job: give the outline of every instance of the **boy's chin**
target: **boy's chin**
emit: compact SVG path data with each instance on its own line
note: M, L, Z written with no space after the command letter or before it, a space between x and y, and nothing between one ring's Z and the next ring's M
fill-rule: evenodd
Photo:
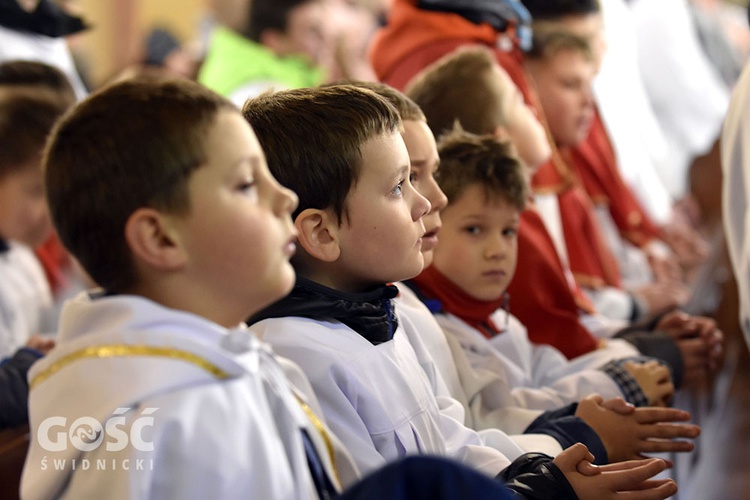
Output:
M424 250L422 251L423 263L422 270L427 269L432 263L434 254L434 250L432 249L430 250ZM421 274L421 269L420 272Z
M396 278L397 279L387 280L390 282L396 282L409 280L416 277L421 273L423 269L427 267L424 263L426 259L419 264L404 270L400 277ZM431 256L430 259L431 262Z

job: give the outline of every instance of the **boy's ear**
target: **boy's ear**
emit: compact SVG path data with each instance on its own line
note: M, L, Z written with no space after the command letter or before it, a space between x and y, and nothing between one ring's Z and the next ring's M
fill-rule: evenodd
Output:
M338 237L338 229L339 225L336 216L331 212L326 210L312 209L304 209L297 217L294 222L296 228L298 232L298 242L308 254L317 259L326 262L332 262L338 259L340 252Z
M180 269L187 261L187 256L181 244L178 234L172 227L166 215L154 209L143 207L133 212L126 222L125 231L125 238L133 254L137 259L154 268L167 271Z

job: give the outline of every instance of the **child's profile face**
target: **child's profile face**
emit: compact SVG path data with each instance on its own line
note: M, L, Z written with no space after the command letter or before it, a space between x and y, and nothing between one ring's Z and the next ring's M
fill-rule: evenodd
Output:
M188 214L175 217L175 224L187 256L187 269L196 287L201 287L206 296L218 303L215 321L226 326L234 326L265 306L281 298L291 290L296 276L288 260L294 252L296 234L290 215L297 204L296 194L278 184L269 171L260 146L250 126L238 112L220 111L207 134L206 143L207 163L194 171L188 182L190 209Z
M503 69L496 65L492 69L490 77L490 85L500 92L503 113L505 121L503 128L516 149L519 156L528 167L535 169L551 157L551 148L544 128L531 109L525 102L520 91Z
M41 166L36 162L28 166L8 174L0 179L0 237L21 242L33 248L43 243L50 234L52 227L48 208L45 197L44 178Z
M358 180L349 192L346 201L347 214L342 221L338 231L340 255L337 261L337 286L345 291L361 291L372 285L409 279L420 273L423 267L422 243L425 232L423 218L430 210L430 203L414 189L409 179L410 173L409 157L401 134L397 132L372 137L361 146L363 162Z
M425 234L422 240L422 252L424 259L424 267L428 267L432 263L433 252L438 242L438 233L441 227L441 219L440 212L447 204L447 198L440 188L435 177L438 171L439 159L434 136L425 121L406 120L404 124L404 130L402 134L408 153L411 166L410 175L411 183L418 193L425 197L430 202L431 210L423 219Z
M575 50L562 50L547 58L531 63L529 67L536 84L540 100L546 116L551 133L557 145L563 147L574 147L585 139L590 129L595 110L595 103L591 86L596 71L595 64L582 53Z
M460 196L443 211L443 226L440 243L434 252L433 266L454 283L467 294L480 301L493 301L501 297L514 275L517 259L517 238L520 216L519 210L501 199L487 200L482 186L473 183Z

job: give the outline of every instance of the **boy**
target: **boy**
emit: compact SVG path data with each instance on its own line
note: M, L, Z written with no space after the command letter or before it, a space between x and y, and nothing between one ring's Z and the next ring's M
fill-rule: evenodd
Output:
M550 234L538 207L552 214L558 202L554 192L550 195L535 195L533 206L522 212L519 230L519 260L516 274L508 289L514 299L514 313L528 329L530 339L535 343L553 345L570 359L593 352L604 355L602 361L641 353L664 360L671 366L673 379L677 384L702 372L708 348L702 340L678 338L693 319L687 321L676 313L655 321L655 325L636 326L623 329L625 323L615 321L598 314L587 296L577 285L566 263L558 252L561 233L555 231L556 239ZM519 102L518 92L508 77L498 66L485 49L463 49L444 58L423 72L410 86L407 92L424 110L431 128L438 130L450 129L458 117L464 130L479 134L493 133L501 137L511 137L521 154L521 158L532 170L541 155L532 144L540 144L535 135L522 130L533 131L533 117L528 113L511 113L509 97ZM442 90L456 87L473 88L476 92L457 95L452 100L438 101L430 97L440 95ZM462 114L476 94L486 100L475 114ZM463 73L462 68L469 61L482 71ZM609 337L615 334L625 340L613 339L601 342L594 336ZM701 329L711 327L698 321ZM549 144L541 147L550 152Z
M597 63L587 41L571 33L562 31L551 31L535 37L534 49L528 54L528 69L536 82L541 104L549 118L549 130L560 151L577 170L571 173L575 182L580 182L578 175L587 181L582 184L601 201L602 194L591 187L596 162L591 156L595 149L590 145L597 140L606 140L606 130L591 125L596 124L596 110L591 87ZM669 270L675 264L665 265L662 258L650 256L656 253L647 248L643 240L644 250L640 251L631 246L629 255L638 252L648 268L646 261L652 263L653 275L647 268L640 273L649 277L631 292L641 313L662 313L672 305L682 303L687 297L688 291L679 278L680 272L674 273ZM717 368L721 354L722 336L713 321L703 318L704 323L712 325L703 340L708 347L701 371L709 373ZM559 217L562 221L564 245L569 250L570 262L577 279L581 268L574 258L573 241L579 236L570 230L566 222L576 218L561 201ZM609 246L615 248L624 246L623 239L617 235L613 217L616 213L605 206L598 209L602 227L610 228ZM590 284L587 289L597 306L604 305L615 290ZM692 337L700 343L700 331L684 332L683 337ZM624 199L628 192L624 185L620 182L625 195L614 193L613 198ZM610 171L619 179L613 157L610 162ZM705 373L693 374L691 379L705 379ZM620 223L621 230L625 232L628 228ZM630 218L638 219L638 215L628 214ZM598 174L602 171L598 165Z
M398 291L385 283L412 277L422 268L421 244L426 231L421 218L431 210L428 202L415 191L409 180L409 159L399 133L400 121L395 109L370 91L345 85L264 95L246 103L242 111L256 131L269 159L269 164L282 183L297 190L301 203L294 215L301 248L293 261L299 277L291 295L249 319L253 329L279 351L302 365L336 434L341 437L363 471L408 454L425 453L454 456L492 476L504 470L507 477L523 480L517 475L524 471L551 495L569 495L568 479L578 495L584 494L585 483L605 478L583 478L572 470L544 478L538 474L538 465L552 466L548 458L524 456L508 468L509 459L484 445L478 436L441 412L405 330L414 326L395 309L391 300ZM572 450L567 450L554 460L567 460Z
M287 260L294 251L294 229L289 219L297 198L272 180L255 136L232 104L190 82L131 81L116 85L90 97L59 124L45 154L49 205L59 236L103 291L79 295L64 308L58 347L29 373L32 440L21 485L24 498L80 497L229 498L238 495L268 498L316 498L320 489L309 472L307 447L317 450L325 491L337 483L332 467L335 458L326 451L325 437L306 415L305 395L290 392L283 372L269 351L245 330L236 328L243 318L288 292L295 275ZM339 459L339 472L354 473Z
M631 290L632 300L617 300L626 290L603 286L595 280L584 280L585 272L570 241L578 237L565 222L571 215L565 210L566 205L560 204L565 245L574 274L593 299L598 310L611 317L638 318L648 314L661 313L687 301L688 291L680 279L681 271L652 245L649 249L645 246L658 235L658 229L636 211L628 211L627 218L636 222L629 224L619 224L624 234L630 233L634 242L638 241L645 248L642 252L631 246L629 251L623 248L623 239L618 236L612 219L599 208L603 205L601 191L593 191L590 182L583 182L580 187L587 188L587 194L591 196L606 237L606 244L616 252L618 270L624 273L623 281ZM541 105L548 119L550 132L560 152L574 169L570 174L577 184L581 178L589 180L588 169L575 168L582 162L570 149L584 142L596 118L595 107L591 85L596 69L594 55L587 40L570 33L557 31L535 36L535 46L528 56L527 66L537 85ZM618 200L631 193L620 183L621 191L614 197ZM537 179L537 189L545 189L544 181ZM645 249L650 251L653 256L647 260ZM649 267L649 261L653 264L653 272ZM563 190L559 198L566 196Z
M505 289L515 270L516 237L520 213L526 202L526 189L522 165L509 152L510 145L500 143L491 136L476 136L459 130L441 138L441 185L451 201L443 215L441 242L434 251L433 263L412 281L423 300L431 305L444 332L458 347L457 355L466 357L476 372L496 373L505 378L510 389L505 404L548 409L583 399L588 393L608 389L609 385L621 384L623 379L617 377L619 361L613 361L598 370L587 369L585 360L567 361L556 349L546 346L535 346L530 343L521 324L507 313L508 301ZM584 411L582 418L599 432L613 461L643 452L655 444L647 434L661 438L667 437L660 430L644 425L635 438L624 439L620 444L644 441L629 453L610 446L614 438L613 430L622 437L634 423L656 423L647 414L657 415L656 409L638 409L633 420L612 415L606 425L590 421ZM696 426L670 426L673 437L694 437L699 430ZM668 451L689 451L693 446L679 443ZM652 361L650 369L668 371ZM578 413L573 405L571 412Z
M38 336L45 330L52 308L51 292L42 267L31 249L43 242L50 233L51 225L44 195L41 153L47 135L66 107L51 93L36 89L23 89L19 87L0 87L0 204L0 360L0 424L0 428L16 426L28 422L27 405L28 388L26 376L31 365L53 346L55 341Z
M552 349L543 347L536 348L546 356L536 356L535 374L549 375L543 382L537 375L534 383L527 379L514 378L520 367L529 368L529 359L517 364L486 366L472 368L469 358L488 349L479 342L464 352L460 343L451 336L446 337L430 312L412 291L413 281L397 284L400 293L394 300L399 311L411 320L416 328L406 330L407 335L413 335L412 345L425 344L431 359L420 361L429 375L442 377L449 395L459 401L465 410L467 426L476 429L498 428L522 433L531 427L535 433L545 432L544 425L556 426L560 434L554 434L561 444L571 437L575 442L587 435L580 430L588 424L567 419L569 427L565 428L560 419L549 414L534 422L542 414L529 408L557 409L571 402L583 399L593 392L609 397L623 396L621 389L604 371L582 370L588 361L582 359L570 364ZM402 118L404 130L402 134L409 156L411 167L410 179L415 189L431 202L431 210L423 219L428 237L423 239L422 252L426 268L430 268L441 229L441 211L446 207L447 198L436 181L439 159L434 138L419 107L402 93L384 84L359 82L358 86L373 90L394 105ZM604 442L613 443L610 434L614 428L629 444L641 442L650 448L655 442L645 443L649 432L665 437L656 427L646 431L642 425L633 439L625 437L632 423L611 414L603 417L601 422L589 421L598 428ZM666 421L688 418L687 414L675 410L638 409L634 420L655 423L658 411L663 414L660 430L667 430ZM693 437L697 427L671 427L675 437ZM678 444L673 447L669 441L661 440L662 451L686 451L692 447ZM609 457L613 460L630 455L622 449L609 449ZM535 446L541 445L537 438L525 434L514 439L532 439ZM642 443L631 449L637 454L645 451ZM652 367L658 371L666 371L663 367ZM546 366L546 362L553 362L553 367ZM651 416L641 420L649 412Z
M43 92L51 92L61 107L68 108L76 103L75 91L62 71L53 66L35 61L15 60L0 63L0 88L33 90L37 89ZM83 278L70 257L63 247L53 230L41 245L33 239L26 243L33 248L36 255L43 267L52 292L54 303L54 310L50 313L47 327L50 331L56 329L59 307L63 299L71 296L82 289ZM44 142L39 141L39 153Z

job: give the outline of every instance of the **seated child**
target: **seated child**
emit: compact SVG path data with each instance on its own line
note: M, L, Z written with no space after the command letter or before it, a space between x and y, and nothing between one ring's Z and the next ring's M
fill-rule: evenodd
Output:
M408 317L415 327L405 329L415 350L428 377L443 378L448 395L455 398L464 408L467 416L462 420L474 429L499 428L511 433L520 433L532 428L534 432L544 432L543 425L562 427L561 418L550 418L550 413L535 422L541 413L528 408L556 409L571 402L579 401L594 391L612 398L623 394L617 383L602 371L587 370L578 377L571 374L580 370L576 364L566 362L570 374L560 383L550 383L548 387L539 389L531 384L519 383L506 374L503 366L496 363L489 369L471 366L468 352L464 352L460 343L451 336L446 337L432 315L408 286L398 283L400 294L393 300L400 314ZM396 107L403 121L403 136L411 164L410 180L416 190L430 201L431 210L423 219L427 237L423 238L422 251L426 269L431 265L441 226L441 212L447 204L447 199L436 180L440 160L433 136L419 107L408 97L385 84L358 82L358 86L373 90ZM610 445L607 457L613 460L655 450L649 437L664 437L663 431L669 428L675 437L693 437L698 429L694 426L665 426L668 420L688 419L687 413L675 410L638 409L633 419L649 424L633 426L623 418L601 414L602 422L588 420L599 432L603 441ZM691 449L692 445L660 440L661 451L683 451ZM615 430L630 445L636 445L628 451L614 447L611 433ZM575 423L568 418L567 433L555 435L562 445L569 436L576 436ZM493 351L491 347L478 342L474 348ZM655 414L662 414L659 426L645 427L656 422ZM511 437L519 440L532 436L525 434ZM631 429L637 434L631 438L626 437ZM665 367L651 367L664 373ZM424 359L424 350L429 352L429 359ZM557 363L558 372L564 363ZM413 281L407 281L406 285L413 286ZM558 361L551 353L549 359ZM423 344L427 349L416 349ZM568 413L576 412L573 406ZM607 460L597 456L603 463Z
M242 318L287 293L295 277L288 260L294 249L295 230L289 217L297 202L294 194L278 185L270 174L253 132L233 104L189 81L158 81L153 78L120 83L91 96L58 126L47 149L45 165L53 218L62 238L104 290L81 294L66 305L59 346L30 373L32 438L22 484L23 498L232 498L369 500L410 497L420 499L509 498L507 490L496 482L449 461L419 457L396 463L356 483L354 488L338 496L340 482L354 482L359 473L339 441L328 430L304 375L290 361L275 357L268 347L242 327ZM627 470L618 480L640 483L664 467L654 460ZM599 473L586 465L590 458L581 446L560 465L567 470L583 460L585 473ZM676 491L673 483L661 482L659 492ZM440 478L425 486L424 476ZM60 400L60 393L79 396Z
M348 85L312 89L284 91L247 101L242 111L257 133L275 177L298 193L301 204L293 215L301 249L292 260L299 277L290 295L250 318L251 329L273 346L276 351L300 364L309 378L334 432L342 439L362 471L369 470L409 454L435 454L455 457L492 476L504 473L506 478L532 478L552 496L563 494L569 481L578 496L587 497L586 484L604 477L583 477L569 470L560 475L539 476L537 465L552 467L573 448L554 459L524 455L513 463L504 455L484 445L480 437L441 411L406 331L414 325L394 308L392 299L398 291L386 283L409 278L420 272L423 262L421 250L425 229L422 219L430 210L430 205L409 183L409 157L399 134L401 122L395 109L374 93ZM519 457L518 449L505 444L505 449Z
M669 364L676 385L700 373L706 361L708 347L703 339L681 338L695 328L709 332L713 326L700 318L687 318L679 312L642 324L635 324L624 329L625 322L615 321L598 314L586 295L576 284L569 269L559 255L555 243L537 209L537 204L549 208L557 203L556 196L537 196L533 205L522 212L519 230L519 260L516 273L508 288L514 299L514 313L528 329L530 339L535 343L552 345L570 359L590 352L602 362L641 353L664 360ZM448 131L458 119L464 129L477 134L493 133L502 137L510 137L527 166L532 168L550 154L549 143L539 140L539 124L524 104L515 86L486 50L475 48L460 50L442 59L424 71L406 91L422 108L433 131ZM469 107L478 95L486 104L481 107ZM592 332L600 336L617 335L603 342L596 338ZM440 99L441 94L452 91L452 98ZM461 93L454 91L458 88L466 89ZM465 71L469 66L475 71ZM476 113L466 113L471 108Z
M535 81L541 105L548 119L549 130L558 149L572 169L570 175L582 189L590 185L580 181L590 177L584 173L589 171L571 149L583 142L591 130L595 117L595 103L591 86L596 69L596 63L592 49L586 40L571 33L560 31L553 31L534 37L534 47L527 57L527 68ZM607 208L601 211L602 197L600 193L593 202L609 248L613 250L623 282L631 296L631 300L619 300L625 290L618 288L614 290L590 280L583 284L598 309L611 317L636 318L652 313L659 313L682 304L687 300L688 290L680 280L679 266L674 265L675 269L667 268L664 262L652 259L655 275L648 267L649 261L643 252L632 246L626 251L616 228ZM644 222L642 226L623 227L623 234L641 235L641 241L645 249L647 233L650 240L659 235L657 228ZM614 173L621 182L622 192L619 197L629 194L615 167ZM565 241L576 236L568 231L563 231ZM565 205L561 204L560 218L566 219ZM643 219L633 210L629 218L635 220ZM578 264L571 254L571 266Z
M589 178L588 172L592 169L592 160L580 153L591 153L590 148L576 149L583 144L591 132L607 133L601 129L591 129L597 114L591 88L597 62L586 39L565 31L550 31L535 37L534 48L529 54L527 65L536 85L541 104L549 118L549 130L559 150L577 170L569 172L575 182L584 186L580 180ZM685 302L690 292L681 279L680 272L671 272L661 261L646 257L644 252L631 246L626 255L642 253L641 259L648 268L648 261L653 263L653 274L647 269L639 274L646 274L648 279L629 290L639 312L632 317L665 312ZM599 310L611 317L618 317L617 306L612 307L624 290L589 283L587 287L581 280ZM691 377L701 379L717 368L721 355L722 335L714 326L709 336L704 340L708 347L702 372ZM562 225L563 246L571 249L571 241L578 237L576 233L569 231L566 221L576 218L569 212L567 204L560 202L558 218L547 216L548 223L552 225ZM609 228L610 237L607 242L611 248L622 248L624 244L616 229L607 206L599 208L598 215L604 229ZM571 268L578 279L580 270L571 251L569 257ZM696 337L700 342L700 330L686 333L682 337ZM620 179L615 165L611 165L611 169ZM703 322L714 322L702 317Z
M4 383L0 385L0 428L20 425L27 422L27 372L32 363L51 347L54 341L33 337L45 330L45 321L52 306L51 292L42 267L33 252L33 247L42 243L50 234L51 227L44 191L41 155L47 135L66 108L52 94L42 90L0 86L0 194L0 359L9 358L0 364L0 378Z
M54 305L44 322L44 330L56 331L60 308L64 299L71 297L84 288L86 280L59 240L54 231L53 230L41 244L32 240L25 243L32 247L43 268L51 289ZM53 93L61 106L69 107L76 103L76 94L64 73L58 68L37 61L13 60L0 63L0 88L32 90L37 89Z
M64 307L58 346L29 372L32 439L22 478L23 498L91 497L150 498L315 498L338 483L332 465L343 475L356 473L343 452L333 455L332 438L312 413L315 403L300 392L291 390L282 368L270 350L240 326L243 318L288 293L295 276L287 260L294 251L295 231L288 216L296 205L296 196L273 181L251 129L232 104L192 82L129 81L106 89L86 100L58 125L44 157L51 215L62 240L103 290L79 295ZM321 473L313 477L307 461L316 457Z
M461 351L456 354L465 356L476 371L501 374L511 388L512 404L529 408L550 408L581 399L589 392L622 384L621 390L627 394L630 390L613 361L598 370L581 370L580 363L570 362L551 346L536 346L530 343L520 322L509 314L505 289L515 270L516 238L520 213L526 201L526 188L522 166L509 151L510 145L500 143L492 136L478 137L461 130L440 139L441 171L440 184L449 198L449 204L443 213L441 240L435 249L431 265L412 281L420 296L431 308L444 332ZM599 433L605 443L610 460L629 458L630 454L619 455L620 451L611 444L615 434L624 435L632 423L621 416L613 417L607 427L591 421L584 412L581 417ZM633 444L641 438L645 447L654 452L652 438L666 438L666 429L674 437L695 437L699 431L698 426L662 425L656 428L643 427L634 438L624 440ZM658 444L666 446L661 451L690 451L692 444L675 442L674 447L660 439ZM638 409L635 421L655 423L647 414L657 415L656 409ZM652 360L644 366L668 379L668 370ZM678 419L685 418L676 410L671 410Z

